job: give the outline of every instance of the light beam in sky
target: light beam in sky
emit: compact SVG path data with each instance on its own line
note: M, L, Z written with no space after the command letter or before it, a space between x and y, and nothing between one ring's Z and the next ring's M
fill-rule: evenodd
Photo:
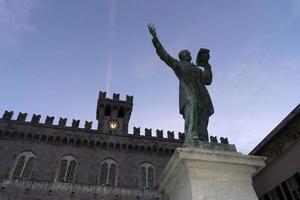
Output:
M108 95L109 93L112 80L112 75L111 71L112 71L113 64L112 59L113 61L113 50L115 37L116 25L116 14L117 4L117 0L112 0L111 3L110 7L109 24L109 50L107 66L106 83L106 91Z

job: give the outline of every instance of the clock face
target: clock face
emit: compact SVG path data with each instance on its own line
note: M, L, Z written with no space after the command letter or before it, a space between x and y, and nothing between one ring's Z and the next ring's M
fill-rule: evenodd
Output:
M119 122L115 120L109 120L107 126L108 124L108 128L114 130L118 129L119 125Z

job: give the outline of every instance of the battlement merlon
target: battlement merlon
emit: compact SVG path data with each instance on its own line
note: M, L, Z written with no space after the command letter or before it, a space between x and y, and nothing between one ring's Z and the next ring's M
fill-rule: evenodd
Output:
M110 103L116 102L130 104L132 105L133 103L133 96L127 95L126 94L126 98L125 100L121 100L120 98L120 94L118 93L113 93L113 94L112 98L107 97L107 92L99 91L98 104L98 105L104 102L112 102Z

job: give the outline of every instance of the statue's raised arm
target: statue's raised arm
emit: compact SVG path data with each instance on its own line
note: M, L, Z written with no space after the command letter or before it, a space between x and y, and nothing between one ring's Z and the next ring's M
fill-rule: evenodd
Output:
M168 54L168 53L164 48L160 42L157 36L156 29L154 25L152 24L148 24L148 29L153 38L152 40L153 44L156 49L156 51L161 60L162 60L169 66L177 73L180 73L180 69L178 65L179 61Z

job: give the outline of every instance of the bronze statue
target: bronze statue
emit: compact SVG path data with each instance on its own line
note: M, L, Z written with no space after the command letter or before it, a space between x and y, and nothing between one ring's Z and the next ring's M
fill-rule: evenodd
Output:
M148 29L153 38L152 41L158 55L168 66L172 68L178 78L180 83L179 90L179 104L180 112L185 120L185 138L184 147L193 146L199 140L208 142L208 133L207 129L209 118L214 112L214 111L210 96L205 86L206 85L210 85L212 81L212 75L211 66L208 61L210 57L208 49L201 48L197 56L196 65L190 61L192 60L189 50L181 50L178 55L179 61L168 54L158 39L155 26L152 24L148 24ZM199 68L203 66L203 69Z

